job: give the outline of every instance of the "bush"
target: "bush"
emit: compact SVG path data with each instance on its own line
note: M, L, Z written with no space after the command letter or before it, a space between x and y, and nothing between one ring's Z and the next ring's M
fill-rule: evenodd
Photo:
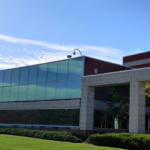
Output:
M101 135L99 134L94 134L90 136L89 137L86 141L89 143L91 143L95 145L104 146L116 147L121 148L129 149L134 150L150 150L150 135L146 134L140 134L124 133L109 133Z
M0 128L0 134L9 134L13 135L24 136L38 138L51 140L64 141L72 142L76 142L80 143L81 141L81 139L77 137L70 132L60 131L53 131L39 130L35 130L20 128Z

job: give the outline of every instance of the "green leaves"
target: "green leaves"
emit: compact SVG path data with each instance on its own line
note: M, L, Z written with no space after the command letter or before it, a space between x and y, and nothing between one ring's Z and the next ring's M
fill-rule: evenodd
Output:
M105 102L108 107L106 111L103 112L107 115L112 115L114 119L115 118L119 118L117 117L121 118L125 116L128 116L129 112L129 85L121 85L123 86L119 86L113 87L110 91L109 89L108 94L110 101L105 101Z

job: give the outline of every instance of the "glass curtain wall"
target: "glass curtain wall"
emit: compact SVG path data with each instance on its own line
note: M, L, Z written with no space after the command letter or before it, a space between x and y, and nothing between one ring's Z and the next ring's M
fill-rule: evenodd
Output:
M83 57L78 57L80 58L77 58L66 60L55 62L25 67L0 71L0 101L21 101L40 100L64 99L77 98L81 98L81 81L83 70Z
M44 109L40 110L0 110L0 123L9 124L30 124L47 125L53 125L70 126L79 126L79 114L80 110L78 109Z

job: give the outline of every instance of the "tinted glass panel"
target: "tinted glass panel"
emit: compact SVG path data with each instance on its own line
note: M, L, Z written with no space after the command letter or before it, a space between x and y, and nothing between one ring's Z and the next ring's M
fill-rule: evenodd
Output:
M83 57L79 58L69 60L69 68L68 77L69 79L80 78L82 77L83 69Z
M34 83L38 82L37 81L37 76L38 66L30 66L29 69L29 84Z
M0 86L3 86L3 81L4 75L4 71L0 71Z
M4 88L0 88L0 101L2 101L2 89Z
M42 84L37 84L36 98L36 100L44 100L46 96L46 83Z
M56 97L56 83L58 82L50 82L52 83L47 83L46 94L46 99L55 99Z
M4 77L4 81L3 86L10 86L11 82L11 78L12 70L5 70Z
M12 81L11 85L19 85L20 72L20 68L16 69L13 69L12 72Z
M22 85L20 86L19 86L18 99L20 101L25 101L27 96L27 85Z
M46 82L47 72L47 64L41 64L43 65L39 65L38 70L38 83L41 82Z
M23 67L25 68L21 68L20 79L20 84L27 84L28 83L28 79L29 67Z
M3 87L2 97L2 101L9 101L10 93L10 87Z
M67 85L67 81L59 81L61 82L57 82L57 88L56 95L56 99L65 99L66 97L66 93L67 89L66 91Z
M66 80L68 75L68 60L64 61L62 61L58 62L58 73L57 80Z
M36 84L30 84L32 85L28 85L27 99L28 100L35 100L36 98Z
M57 64L59 63L56 62L54 63L49 63L48 66L48 74L47 81L56 81L57 79Z
M15 124L31 124L48 125L54 125L75 126L79 126L79 114L80 110L78 109L44 109L40 110L0 110L0 123Z
M67 98L81 98L81 79L77 80L68 80L67 93Z
M17 101L18 99L18 86L11 86L10 99L10 101Z

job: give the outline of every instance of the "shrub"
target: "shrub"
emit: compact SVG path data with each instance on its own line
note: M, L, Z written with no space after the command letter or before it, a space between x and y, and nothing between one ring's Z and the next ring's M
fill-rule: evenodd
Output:
M81 139L72 134L73 133L62 131L53 131L39 130L35 130L20 128L0 128L0 134L9 134L13 135L24 136L38 138L51 140L64 141L72 142L76 142L80 143L81 141Z
M91 143L95 145L104 146L108 146L122 148L134 150L150 150L150 135L146 134L140 134L124 133L108 133L106 134L101 135L99 134L94 134L90 136L89 137L86 141L89 143Z

